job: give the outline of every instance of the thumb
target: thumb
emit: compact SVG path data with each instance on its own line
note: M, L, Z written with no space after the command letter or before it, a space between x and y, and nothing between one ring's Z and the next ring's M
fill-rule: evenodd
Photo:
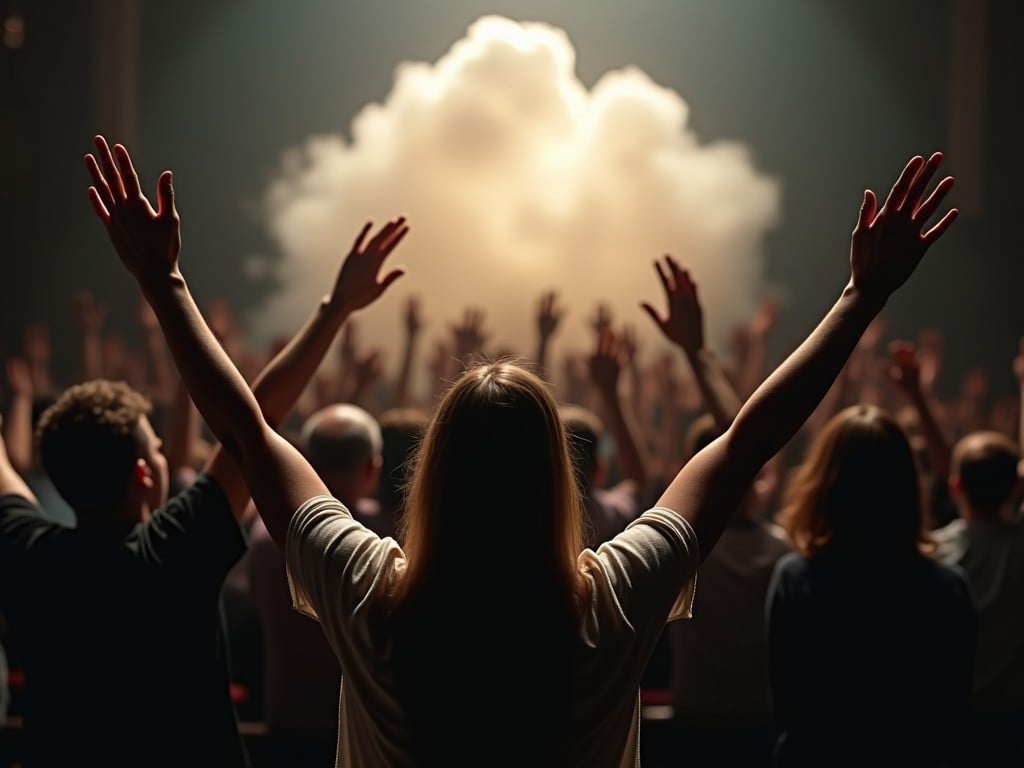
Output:
M642 302L640 306L650 317L659 328L663 327L663 323L653 306L646 302Z
M381 281L381 292L385 290L393 283L405 274L404 268L396 268L387 274Z
M174 198L173 179L173 173L168 170L162 173L158 180L158 189L157 193L158 207L157 214L159 218L173 217L177 215Z
M874 219L877 211L877 199L872 190L865 190L858 220L858 228L868 227Z

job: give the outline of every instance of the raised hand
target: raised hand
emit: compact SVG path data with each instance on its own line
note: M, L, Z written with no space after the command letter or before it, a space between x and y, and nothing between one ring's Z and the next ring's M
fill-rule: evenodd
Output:
M104 226L123 264L144 287L152 281L163 279L177 272L181 245L180 220L174 204L173 178L171 171L164 171L157 180L157 206L155 210L141 189L138 177L128 153L123 145L116 143L112 153L104 136L95 136L96 154L88 154L84 160L94 183L88 190L93 207Z
M587 360L589 378L594 387L607 399L613 398L617 395L620 372L624 363L621 344L612 331L606 329L598 338L596 348Z
M622 327L619 339L625 364L630 365L636 364L638 360L640 349L640 343L636 335L635 329L632 325L626 324Z
M922 389L929 392L933 391L942 367L944 340L941 331L936 328L929 328L924 330L919 334L917 348L917 355L920 366L920 378Z
M407 301L403 318L406 334L409 339L417 337L424 324L419 297L415 296L410 296Z
M598 339L606 331L611 329L613 320L611 309L607 304L601 303L597 305L594 316L590 321L590 326Z
M30 366L27 360L15 357L6 360L6 377L9 391L13 395L29 399L33 398L34 390Z
M955 208L946 211L935 225L925 229L929 220L938 210L954 183L953 178L948 176L941 180L926 198L925 194L931 180L942 161L942 153L936 152L926 161L920 156L913 157L907 164L880 209L874 192L866 189L857 223L851 237L851 283L854 288L882 304L904 283L917 266L927 250L949 227L959 214Z
M353 374L353 385L355 394L351 395L353 401L359 400L370 388L383 378L383 352L379 349L374 349L356 359Z
M404 268L396 268L380 276L384 261L403 239L409 230L405 217L401 216L389 221L366 243L366 238L372 226L372 222L366 222L356 238L339 271L330 299L330 303L349 312L354 312L367 306L379 298L388 287L404 274Z
M678 345L688 354L699 352L704 346L703 310L699 301L696 284L692 281L687 270L683 269L670 255L665 255L663 267L661 262L654 262L668 302L668 317L662 318L652 305L646 302L641 303L641 307L651 318L668 340Z
M147 334L154 333L160 333L160 328L158 319L152 308L146 300L144 296L140 296L137 305L137 320L142 331Z
M488 334L483 329L485 314L482 309L466 308L464 314L462 322L453 326L452 328L456 358L463 361L468 357L481 351L488 338Z
M542 341L547 341L553 335L565 314L565 309L557 305L558 297L556 291L549 291L542 295L539 303L537 317L537 324L539 336Z
M905 394L912 397L921 391L920 375L920 365L914 344L906 341L894 341L889 344L890 362L886 369L887 378L895 387Z

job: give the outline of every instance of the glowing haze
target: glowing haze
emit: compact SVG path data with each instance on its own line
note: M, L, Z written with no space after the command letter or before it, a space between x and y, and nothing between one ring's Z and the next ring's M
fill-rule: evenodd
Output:
M564 31L543 23L522 23L491 15L480 19L436 63L406 62L397 67L392 89L382 102L366 105L353 119L349 140L340 134L312 137L301 147L289 149L265 199L271 233L284 257L279 269L283 287L253 319L256 335L265 339L295 330L332 281L339 261L365 219L380 224L398 213L407 214L412 230L390 261L409 270L380 302L357 316L361 344L383 347L389 372L398 364L405 298L418 294L426 322L418 355L423 363L466 306L486 310L490 352L505 348L531 356L536 344L536 307L541 293L554 289L568 310L552 343L552 364L565 353L590 347L589 321L598 303L608 304L617 323L635 326L648 352L658 347L656 328L637 306L642 299L665 306L652 260L671 252L690 269L701 293L710 341L719 345L733 324L752 313L762 290L761 247L764 234L778 220L778 184L758 173L746 148L736 143L701 143L688 125L689 105L678 95L632 67L606 73L590 90L575 75L575 51Z

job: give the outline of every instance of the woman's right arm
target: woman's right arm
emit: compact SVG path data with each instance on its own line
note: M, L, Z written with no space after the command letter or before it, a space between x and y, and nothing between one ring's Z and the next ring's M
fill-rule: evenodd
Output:
M808 337L750 396L725 434L701 451L681 469L658 501L658 506L672 509L688 520L697 535L702 559L708 555L760 468L793 437L836 379L867 326L884 307L890 295L908 279L928 249L946 231L956 217L956 209L947 210L933 227L926 226L953 185L952 177L945 177L928 195L927 188L943 157L937 152L926 161L918 155L908 162L880 209L875 194L867 189L851 241L851 277L839 298ZM673 285L665 285L670 298Z

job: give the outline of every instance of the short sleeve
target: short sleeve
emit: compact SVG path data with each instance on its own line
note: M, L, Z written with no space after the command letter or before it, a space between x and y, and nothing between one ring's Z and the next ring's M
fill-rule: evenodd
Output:
M382 539L353 518L348 509L333 497L320 496L307 500L292 516L286 536L285 554L289 585L295 609L320 621L333 645L341 637L349 637L353 627L371 611L376 597L386 589L398 568L404 567L404 555L396 542L389 537Z
M136 529L129 543L134 545L140 559L178 570L218 589L226 576L246 551L247 542L224 492L213 477L202 473L192 485L172 498Z
M627 526L624 531L599 547L595 553L587 549L580 555L580 566L592 577L599 601L616 606L620 621L627 623L635 629L650 624L659 632L665 621L691 617L696 581L696 573L700 560L698 538L689 524L679 513L661 507L648 510Z
M48 538L68 529L45 518L41 509L23 496L15 494L0 495L0 573L18 570L25 555Z

